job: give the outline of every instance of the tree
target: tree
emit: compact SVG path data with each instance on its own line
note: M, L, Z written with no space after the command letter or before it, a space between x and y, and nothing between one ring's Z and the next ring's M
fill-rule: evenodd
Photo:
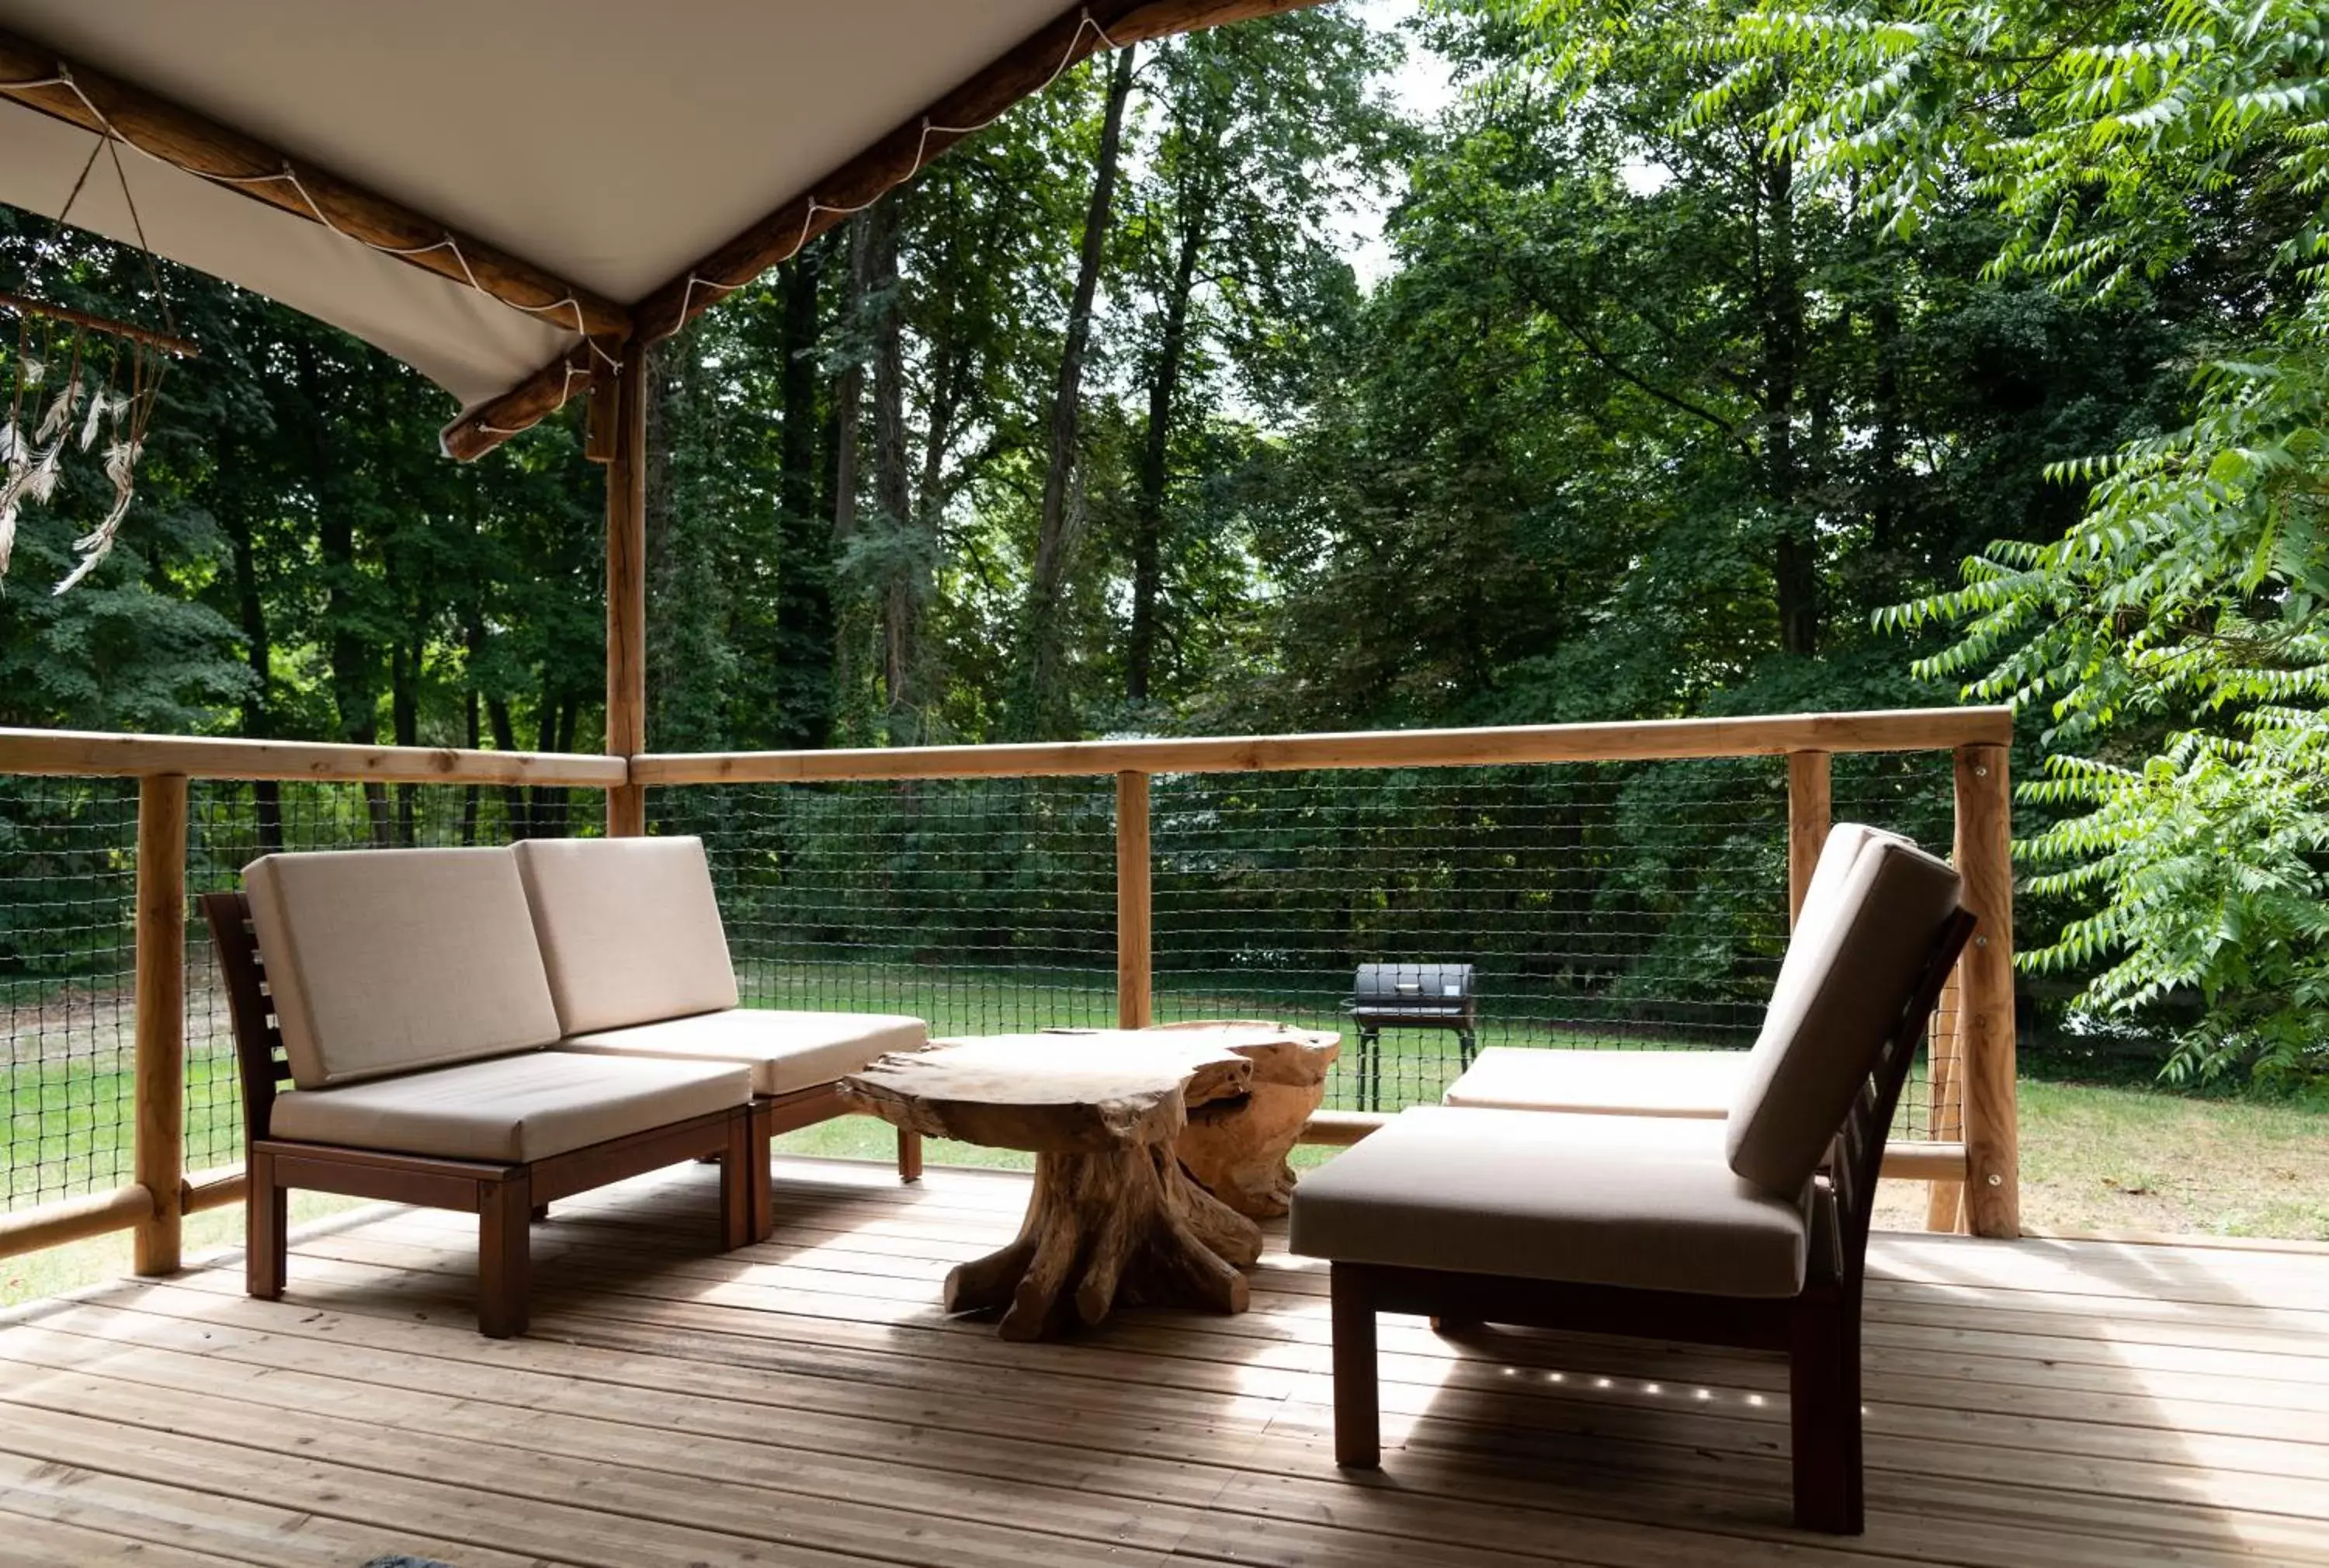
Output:
M2329 494L2328 226L2329 28L2317 6L2285 1L2062 9L2020 0L1928 0L1904 19L1855 5L1813 17L1768 6L1746 13L1719 51L1730 71L1701 101L1703 114L1769 92L1763 126L1818 177L1849 190L1896 235L1914 235L1965 171L2007 226L1993 266L2102 305L2178 294L2214 300L2219 337L2195 358L2189 419L2175 429L2061 466L2060 477L2092 486L2083 515L2057 540L2002 541L1966 562L1964 587L1904 606L1897 624L1947 625L1957 640L1926 668L2046 717L2051 775L2024 797L2079 813L2030 840L2027 850L2056 870L2038 890L2092 895L2099 906L2026 959L2037 969L2107 963L2083 1000L2113 1011L2136 1011L2177 991L2198 992L2209 1008L2171 1069L2207 1076L2239 1065L2296 1083L2329 1077L2329 556L2322 499Z

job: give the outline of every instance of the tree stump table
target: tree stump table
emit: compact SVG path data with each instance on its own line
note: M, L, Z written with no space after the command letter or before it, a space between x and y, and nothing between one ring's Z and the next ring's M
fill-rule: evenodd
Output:
M950 1271L943 1300L949 1312L1007 1307L999 1329L1004 1338L1027 1340L1103 1320L1117 1302L1198 1306L1227 1313L1246 1310L1249 1288L1240 1270L1260 1255L1259 1227L1209 1194L1183 1171L1174 1144L1194 1106L1245 1094L1255 1070L1245 1056L1199 1042L1164 1039L1103 1050L1087 1037L1032 1035L971 1040L939 1050L888 1056L844 1080L844 1093L892 1125L929 1135L1035 1153L1033 1192L1017 1239L999 1251Z
M1119 1046L1150 1044L1161 1038L1187 1042L1192 1048L1224 1049L1244 1057L1254 1065L1247 1094L1191 1104L1187 1124L1175 1141L1181 1162L1192 1178L1228 1206L1256 1221L1281 1217L1289 1212L1297 1177L1287 1157L1324 1098L1327 1072L1339 1056L1341 1036L1261 1019L1173 1023L1142 1030L1057 1030Z

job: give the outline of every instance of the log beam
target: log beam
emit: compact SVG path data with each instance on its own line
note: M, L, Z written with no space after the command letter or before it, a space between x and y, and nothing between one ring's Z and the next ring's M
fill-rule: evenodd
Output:
M636 340L627 349L608 390L615 403L612 460L606 465L607 522L606 750L611 756L625 759L646 749L646 507L647 351ZM606 824L608 837L642 836L646 831L644 787L627 776L625 783L608 791Z
M0 31L0 97L101 136L110 136L165 163L306 221L320 223L423 271L482 292L505 305L586 334L620 334L629 331L629 312L529 262L148 91L83 66L20 35Z

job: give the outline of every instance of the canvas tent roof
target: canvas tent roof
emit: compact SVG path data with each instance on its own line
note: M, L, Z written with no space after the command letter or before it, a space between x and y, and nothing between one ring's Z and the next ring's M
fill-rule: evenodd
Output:
M1108 40L1155 35L1314 0L0 0L0 202L57 217L109 123L127 146L151 151L157 139L107 81L250 138L253 174L222 182L124 148L122 164L146 239L158 254L261 293L351 332L414 366L474 410L570 358L584 365L581 297L605 301L617 316L639 305L645 336L669 331L723 288L677 287L725 245L731 274L768 265L768 248L733 244L905 134L983 80L995 107L1040 86L1051 52L1062 68ZM501 251L557 281L530 309L467 286L468 253L429 245L446 277L266 200L290 200L286 158L315 185L332 176L470 240L469 252ZM131 215L108 162L92 171L70 214L75 225L134 242ZM829 188L886 189L880 174Z

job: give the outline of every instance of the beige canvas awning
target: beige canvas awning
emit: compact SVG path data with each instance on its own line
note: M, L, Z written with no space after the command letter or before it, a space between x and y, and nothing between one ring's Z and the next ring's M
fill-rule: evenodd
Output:
M816 231L910 174L913 167L1098 47L1298 5L1306 0L0 0L0 200L56 217L109 127L146 238L156 252L335 324L412 365L463 403L448 447L468 456L555 408L593 371L586 338L661 337ZM72 223L127 242L137 238L109 159L100 159L71 210Z

